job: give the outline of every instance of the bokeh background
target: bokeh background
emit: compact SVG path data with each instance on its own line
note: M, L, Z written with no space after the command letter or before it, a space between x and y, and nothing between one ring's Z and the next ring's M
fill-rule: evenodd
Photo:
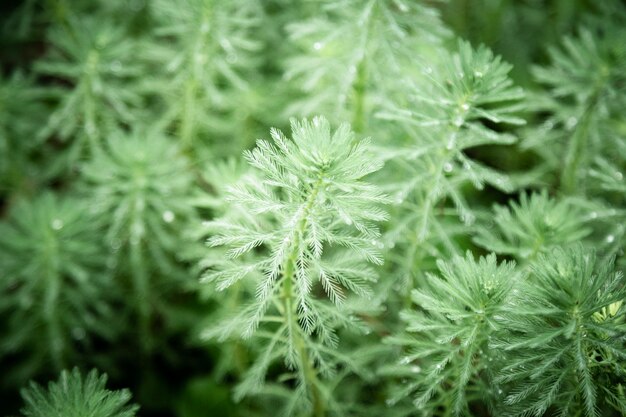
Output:
M301 38L293 37L293 23L311 20L319 13L319 2L288 0L233 0L211 9L209 0L3 0L0 7L0 415L16 414L21 402L17 391L29 381L55 379L60 369L77 365L85 369L96 367L109 374L111 387L130 387L143 415L185 417L246 415L229 399L233 376L225 371L224 361L237 361L237 357L220 358L218 345L205 343L198 335L219 304L197 284L204 250L201 221L222 210L221 189L240 175L239 155L272 127L287 128L289 116L310 114L311 108L298 76L288 76L296 68ZM512 79L531 93L537 87L530 68L548 62L547 48L600 14L597 0L435 0L421 2L438 11L445 27L475 45L483 43L513 65ZM483 149L483 157L514 169L531 164L531 155ZM492 190L495 201L502 197Z

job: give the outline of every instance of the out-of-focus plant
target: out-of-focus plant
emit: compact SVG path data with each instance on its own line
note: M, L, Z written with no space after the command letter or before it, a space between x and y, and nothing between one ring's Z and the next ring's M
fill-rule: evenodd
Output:
M41 89L37 88L29 77L25 76L22 72L15 72L9 76L4 77L0 76L0 195L12 190L18 186L25 176L32 176L35 167L31 158L37 143L34 139L36 135L38 126L45 118L45 109L41 102L42 94Z
M155 129L137 128L130 133L114 132L106 142L106 150L97 153L91 161L82 167L85 189L94 206L94 210L105 223L106 232L104 237L110 251L114 269L127 282L133 295L128 303L139 320L140 341L148 348L152 348L154 335L151 330L155 313L167 308L168 291L180 292L188 278L177 261L177 254L183 251L186 240L180 230L195 215L188 199L192 191L193 177L187 160L175 142Z
M164 73L150 83L155 91L165 98L166 111L162 123L171 124L183 148L188 152L222 156L241 152L248 138L233 134L246 124L258 100L254 98L254 92L248 84L259 61L254 54L263 46L255 32L259 29L262 12L261 4L257 1L242 0L223 2L208 0L185 0L182 4L164 0L155 2L153 6L157 26L154 31L159 43L146 53L149 59L159 66Z
M59 370L76 360L79 352L88 349L94 336L110 338L119 326L110 326L113 312L109 301L116 292L105 266L106 256L98 237L98 219L92 216L84 203L74 198L60 198L47 192L36 198L19 200L11 209L8 217L0 225L0 312L8 323L7 332L0 337L0 353L18 355L18 373L27 377L49 365Z
M103 138L115 128L135 122L138 118L141 108L142 98L137 89L137 78L142 72L140 63L132 59L138 52L136 42L126 40L125 26L110 20L82 16L68 18L66 25L52 26L48 39L52 47L48 55L43 59L36 62L35 69L41 77L51 77L64 83L60 86L49 86L50 94L56 96L57 104L48 121L38 133L41 138L55 138L69 143L68 150L69 163L74 164L78 158L86 152L92 154L102 147Z
M436 10L418 1L390 0L332 0L321 1L316 13L308 19L291 23L286 27L291 40L298 49L286 63L285 78L301 91L301 97L288 106L285 112L289 115L313 115L318 113L332 115L334 121L350 121L356 132L366 134L372 130L367 126L373 121L373 112L390 99L389 95L405 88L398 81L414 70L416 61L425 60L449 33L441 23Z
M539 193L527 194L521 193L519 203L512 202L508 206L495 206L492 213L488 213L493 222L492 226L487 225L488 220L480 224L477 228L474 240L477 244L493 252L503 255L511 255L520 261L533 260L539 254L548 252L556 247L580 241L591 233L591 229L586 225L592 218L591 214L576 206L575 201L566 199L558 200L549 197L546 191Z
M107 374L100 374L94 369L84 377L78 369L74 368L71 372L67 371L62 371L58 381L49 382L47 390L35 383L31 383L29 387L22 390L22 395L25 405L21 412L23 417L68 417L73 416L110 417L134 417L139 407L129 403L131 396L128 390L106 390Z

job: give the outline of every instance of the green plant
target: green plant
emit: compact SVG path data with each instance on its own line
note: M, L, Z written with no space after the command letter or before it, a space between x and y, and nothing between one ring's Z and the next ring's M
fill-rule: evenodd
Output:
M329 123L323 118L317 117L310 120L292 121L292 141L277 130L272 131L273 144L258 140L256 149L246 153L246 159L260 173L230 188L229 200L245 209L241 218L226 217L211 222L215 235L209 240L212 246L227 245L226 258L214 264L204 280L216 282L218 289L225 289L249 276L258 281L255 297L243 311L214 332L222 339L236 333L248 338L257 332L264 342L255 362L236 391L237 397L259 392L271 362L282 358L298 384L288 407L310 409L316 416L324 415L330 395L318 378L332 371L332 364L339 359L332 348L337 344L336 326L354 326L352 318L336 306L343 304L348 290L364 297L369 294L368 281L375 281L377 275L365 264L382 262L375 243L380 236L372 222L384 220L387 215L378 207L386 198L373 186L361 179L381 166L369 151L367 141L357 141L347 125L343 125L331 134ZM314 294L318 284L333 304L325 303ZM247 258L243 256L262 246L261 254Z
M499 382L512 383L501 411L507 415L524 415L543 416L549 408L555 409L558 415L579 415L590 416L611 415L611 408L622 414L626 411L626 398L623 387L626 382L625 347L626 324L624 310L626 288L622 273L612 271L613 261L597 262L595 255L578 246L570 250L557 249L544 256L531 269L530 277L522 282L506 311L500 318L500 324L506 330L495 345L506 352L506 360L499 377Z
M21 391L25 404L21 414L25 417L77 417L82 416L105 417L135 417L138 406L128 404L132 395L126 390L112 391L105 388L107 380L106 374L101 375L96 370L92 370L84 378L78 369L74 368L71 372L67 371L62 372L58 381L49 383L47 390L32 382L28 388Z
M25 355L27 359L21 366L27 369L37 369L50 365L59 370L71 361L76 360L77 353L90 345L92 336L111 337L115 330L106 323L113 317L110 301L115 297L115 288L107 275L100 272L106 269L101 245L95 237L98 230L94 217L89 215L85 205L75 198L60 198L48 192L36 198L19 200L12 208L8 217L0 225L0 293L2 297L0 308L4 314L11 312L7 333L0 344L0 353Z
M398 388L391 399L392 405L413 394L415 407L433 416L439 407L454 415L470 415L469 405L481 401L493 410L503 392L493 382L495 374L494 362L498 362L500 353L490 346L490 341L502 328L497 318L506 311L509 295L520 279L514 263L497 264L495 254L475 260L469 251L465 257L455 256L450 263L438 262L442 277L431 275L424 288L413 290L411 297L418 309L404 311L401 316L412 336L406 335L388 338L388 343L405 346L405 355L399 362L409 368L410 381Z
M123 41L125 34L124 26L120 26L107 19L99 20L82 18L68 18L66 25L53 27L49 35L49 41L54 47L45 59L37 62L36 69L41 76L56 77L70 85L64 88L50 88L49 94L56 97L58 104L39 133L40 138L47 139L52 137L71 142L68 149L69 164L73 164L85 152L95 153L102 145L102 138L113 129L121 125L130 124L137 120L137 111L129 111L139 107L141 96L136 88L127 88L135 81L142 67L130 59L137 50L137 44Z
M620 272L626 264L626 118L626 7L617 0L476 1L456 0L119 0L28 0L0 3L0 365L0 414L18 415L18 388L72 367L102 369L115 387L130 387L144 416L309 417L536 416L614 417L625 415L626 285ZM132 416L127 393L107 391L97 373L84 378L75 369L49 390L27 389L30 415ZM269 131L271 139L254 141Z
M152 348L153 340L151 328L155 313L167 308L167 292L185 285L185 277L176 261L176 250L186 240L176 229L185 225L195 216L187 199L191 188L192 176L188 169L188 161L177 146L155 129L135 129L132 133L115 132L106 141L107 149L97 153L91 161L82 167L84 186L98 216L105 221L105 240L110 250L110 260L114 268L126 279L133 295L131 305L134 315L138 317L141 339L148 349Z
M493 216L493 226L489 227L483 223L477 228L474 240L477 244L495 253L515 256L519 260L533 260L539 253L547 253L553 248L579 241L591 233L591 229L585 225L592 217L581 208L576 206L575 201L565 199L557 200L550 198L545 190L541 193L521 194L519 203L511 202L510 207L495 206Z

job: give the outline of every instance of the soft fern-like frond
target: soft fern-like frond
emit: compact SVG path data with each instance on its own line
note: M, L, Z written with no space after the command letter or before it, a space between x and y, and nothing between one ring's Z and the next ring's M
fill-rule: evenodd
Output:
M445 256L459 252L455 234L460 228L454 217L459 218L467 226L474 222L476 215L467 202L465 184L471 184L480 191L488 184L505 191L512 191L514 184L507 176L469 156L472 149L482 146L511 144L517 139L505 131L507 125L517 125L524 122L515 115L522 107L522 90L514 86L507 75L511 67L484 46L474 49L467 42L460 42L455 53L442 53L441 59L422 66L422 76L409 79L406 103L399 102L378 113L380 117L390 120L403 127L407 138L390 143L383 152L388 161L386 168L388 188L398 206L395 216L397 220L388 231L385 245L403 253L393 262L405 276L410 288L415 277L421 275L426 263L425 258Z
M0 310L3 316L8 317L10 334L1 335L0 353L28 352L28 368L35 369L50 362L57 368L62 368L68 360L75 357L80 347L89 346L90 335L111 336L116 327L108 325L112 312L107 300L115 293L105 269L105 257L98 239L98 224L85 205L76 199L59 198L52 194L46 193L32 200L20 200L11 210L9 217L0 226Z
M562 47L550 49L551 65L534 69L535 78L550 90L544 106L549 116L546 121L548 132L535 132L536 138L528 143L560 174L560 183L565 193L585 193L587 186L587 172L596 157L615 154L605 154L606 149L612 149L622 143L621 113L624 103L624 91L626 68L626 49L623 39L626 34L623 24L626 11L622 11L589 28L581 29L577 37L565 37ZM546 147L542 136L553 137L553 146Z
M215 139L227 137L228 152L239 152L246 144L241 142L244 138L229 134L233 126L244 125L251 109L245 106L256 104L251 94L246 96L253 68L259 63L255 55L263 43L253 34L258 27L262 11L260 2L253 0L218 2L210 0L185 0L182 4L164 0L154 2L153 7L158 24L154 34L164 46L151 49L149 59L159 67L166 63L162 77L153 80L153 89L167 98L167 110L163 121L172 124L185 149L199 151L211 140L213 150L217 150L220 141Z
M407 369L408 380L391 399L392 403L400 401L407 395L414 395L416 408L433 410L442 405L452 407L445 412L457 415L468 415L470 404L479 399L492 404L499 393L489 388L493 382L493 367L500 354L489 347L490 338L501 328L496 318L502 313L512 289L519 279L514 263L497 263L495 255L475 260L469 251L464 258L456 255L451 262L438 262L441 276L430 276L426 286L413 291L412 298L418 309L404 311L401 316L406 325L406 330L415 336L401 336L388 338L389 343L401 345L405 351L401 362Z
M333 353L324 346L336 344L335 323L339 316L334 313L336 308L319 300L317 287L338 305L343 302L347 291L368 295L367 283L376 279L376 275L365 266L368 262L381 263L376 241L380 237L375 223L385 219L387 214L378 207L387 200L374 186L364 181L364 177L380 168L380 163L371 153L365 140L357 141L347 125L342 125L333 133L325 118L316 117L311 120L292 121L292 138L288 139L279 130L272 130L273 143L260 140L254 150L245 153L245 157L259 174L248 177L230 189L230 199L241 211L255 213L254 217L225 217L212 222L214 234L209 243L213 246L225 245L230 248L225 255L233 261L214 263L205 279L216 282L220 288L227 288L244 278L253 277L258 280L256 295L249 306L226 327L226 332L267 335L264 347L238 390L238 397L258 390L271 363L284 356L288 367L297 370L297 380L306 387L307 396L316 411L325 405L317 374L329 372L334 361L326 359ZM266 320L269 326L264 326L257 330Z
M58 381L49 383L47 390L33 382L28 388L22 390L22 396L26 405L22 410L22 416L28 417L134 417L139 407L129 403L132 394L127 390L119 390L113 391L106 389L107 376L92 369L84 378L78 369L74 368L71 372L67 371L62 372Z
M426 57L429 47L439 44L449 34L440 21L437 11L418 1L390 0L334 0L320 2L322 12L309 19L289 24L287 28L291 39L300 50L287 62L285 76L305 94L285 111L290 115L309 115L320 113L333 114L337 120L351 120L355 131L362 132L373 111L394 92L399 88L398 83L390 82L394 77L404 77L413 71L414 60Z
M179 228L187 224L195 215L188 202L188 196L192 188L192 177L187 159L183 156L179 147L160 132L147 128L137 128L129 134L117 131L107 139L107 149L96 154L92 161L82 167L85 191L93 203L94 209L105 222L105 235L115 269L122 273L130 271L132 291L134 295L133 308L139 315L145 343L150 343L151 338L148 333L150 318L166 292L182 277L175 261L175 254L184 249L185 237L179 233Z
M510 207L502 206L494 206L493 226L488 226L483 223L475 230L477 234L474 239L477 244L489 250L500 254L513 255L519 260L531 260L541 253L545 253L556 247L579 241L590 234L591 230L587 225L585 219L591 220L590 214L586 214L584 210L575 205L575 201L564 199L558 200L549 197L545 190L540 193L527 194L521 193L519 203L511 202Z
M50 33L50 42L54 47L47 58L37 63L36 69L39 74L56 77L70 84L70 91L63 89L55 91L59 97L59 105L39 134L46 139L52 136L72 141L71 157L75 159L80 155L82 149L86 148L93 153L100 145L104 134L121 125L133 122L142 99L135 88L129 88L131 81L136 80L140 66L132 58L136 53L136 43L125 41L125 28L110 21L89 19L80 20L77 18L69 20L67 26L56 26Z
M504 415L542 416L549 408L554 408L562 415L569 415L575 411L584 410L583 415L590 417L609 415L612 407L619 409L614 402L618 397L619 386L626 382L626 325L624 304L626 289L622 273L613 271L613 261L597 262L594 254L579 245L567 250L558 249L540 257L538 262L532 266L529 278L521 283L499 324L506 331L493 346L507 352L505 364L498 380L511 385L502 411Z

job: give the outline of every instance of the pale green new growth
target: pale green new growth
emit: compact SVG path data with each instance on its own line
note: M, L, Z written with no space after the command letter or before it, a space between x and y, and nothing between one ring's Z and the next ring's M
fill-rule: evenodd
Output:
M326 303L316 295L319 287L339 307L350 291L364 297L370 293L369 283L376 279L376 274L366 263L381 264L376 222L386 219L386 213L378 206L386 200L376 187L364 181L364 177L380 168L381 164L369 150L367 140L356 140L346 123L331 134L329 123L321 116L310 120L292 121L292 140L288 139L279 130L272 130L273 143L261 139L254 150L245 153L246 160L259 172L254 176L249 176L230 189L230 201L256 215L237 218L227 216L210 223L216 234L208 241L212 246L227 245L229 249L224 260L215 262L204 281L215 282L219 289L225 289L248 276L258 281L256 294L250 305L225 328L216 330L224 336L235 331L247 336L253 335L261 323L271 324L257 331L267 339L262 352L238 391L240 395L259 390L270 362L284 356L288 368L296 370L300 387L307 390L314 412L320 416L329 392L322 392L317 373L330 371L327 356L335 353L325 346L336 346L335 327L351 325L352 318L339 312L338 307ZM295 395L302 396L303 392L299 388Z
M451 409L455 415L469 415L469 403L481 398L488 404L493 404L502 390L493 386L493 371L499 353L488 347L492 336L498 330L497 319L506 304L510 291L519 279L514 263L498 263L494 254L476 261L469 251L464 258L456 255L451 262L437 262L442 276L429 275L425 288L413 290L412 299L416 306L415 310L404 311L401 315L409 333L418 333L413 336L400 336L387 339L388 343L405 346L404 356L399 363L409 368L415 377L395 392L391 400L394 404L412 394L418 409L435 410L438 405Z
M579 241L591 233L591 229L586 226L585 217L591 219L590 215L585 216L585 212L572 201L564 199L560 200L550 198L545 190L540 193L529 194L521 193L519 203L511 202L510 207L502 206L495 206L493 216L493 226L482 224L476 228L477 235L473 238L477 244L489 250L499 254L513 255L519 260L532 260L540 253L544 253L555 247Z

